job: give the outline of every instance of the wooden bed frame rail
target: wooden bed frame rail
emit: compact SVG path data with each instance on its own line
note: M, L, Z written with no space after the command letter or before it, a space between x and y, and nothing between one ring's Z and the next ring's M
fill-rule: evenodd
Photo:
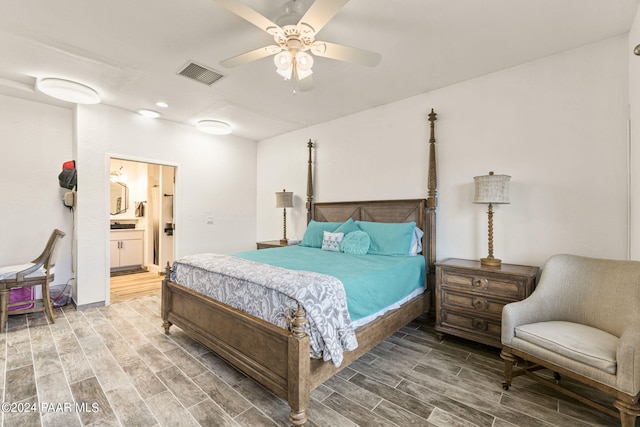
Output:
M171 268L168 264L162 286L161 313L165 334L174 323L187 334L207 347L281 398L286 399L290 407L289 421L295 426L301 426L307 422L306 410L309 404L311 391L411 321L431 308L431 291L434 283L437 192L434 125L437 116L432 109L429 118L431 125L431 137L429 141L429 168L428 199L358 202L314 203L313 198L311 140L308 144L309 151L307 197L308 220L313 219L324 221L344 221L350 218L364 220L388 222L404 222L415 221L417 226L424 230L423 245L427 274L427 292L415 297L398 308L357 329L358 349L344 353L342 365L336 369L333 363L310 358L310 340L304 331L305 315L300 305L293 316L291 331L276 326L171 281Z

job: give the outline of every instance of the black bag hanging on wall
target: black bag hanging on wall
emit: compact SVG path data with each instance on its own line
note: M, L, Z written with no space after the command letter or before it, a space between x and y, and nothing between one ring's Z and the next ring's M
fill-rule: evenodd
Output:
M77 171L75 167L75 161L72 160L64 163L62 172L58 175L59 183L60 187L72 190L77 187Z

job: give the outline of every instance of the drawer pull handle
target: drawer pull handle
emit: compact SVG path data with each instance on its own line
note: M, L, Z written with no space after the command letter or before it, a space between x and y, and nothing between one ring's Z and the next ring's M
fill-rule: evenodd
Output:
M474 319L473 318L472 325L473 329L480 331L486 331L488 328L488 323L486 320Z
M474 279L472 283L472 286L477 288L486 287L486 279Z
M472 301L472 306L476 309L481 310L479 309L486 310L488 307L488 302L486 299L474 298Z

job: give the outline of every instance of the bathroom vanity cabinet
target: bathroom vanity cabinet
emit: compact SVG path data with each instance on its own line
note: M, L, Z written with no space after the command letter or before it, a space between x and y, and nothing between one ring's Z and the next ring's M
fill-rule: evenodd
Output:
M127 267L141 266L143 262L144 234L144 230L134 229L124 229L120 230L111 230L110 235L110 265L111 269L117 269Z

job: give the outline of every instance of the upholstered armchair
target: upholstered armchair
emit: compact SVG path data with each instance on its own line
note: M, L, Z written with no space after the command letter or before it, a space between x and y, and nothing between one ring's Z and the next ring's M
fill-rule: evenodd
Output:
M505 362L505 377L503 388L508 389L514 377L523 374L615 417L619 415L623 427L633 427L640 412L638 401L640 394L640 262L598 259L569 255L557 255L550 258L544 266L538 286L528 299L505 305L502 314L502 357ZM620 413L562 387L561 376L571 378L615 397L614 405ZM534 372L545 367L553 372L556 382ZM513 368L518 361L518 369Z

